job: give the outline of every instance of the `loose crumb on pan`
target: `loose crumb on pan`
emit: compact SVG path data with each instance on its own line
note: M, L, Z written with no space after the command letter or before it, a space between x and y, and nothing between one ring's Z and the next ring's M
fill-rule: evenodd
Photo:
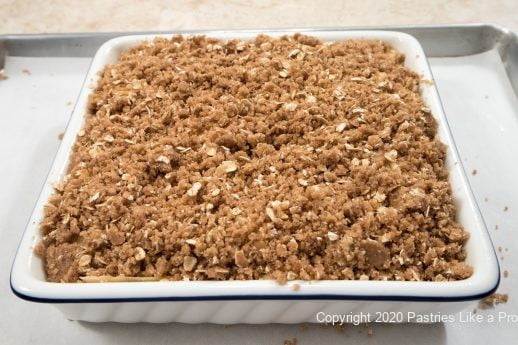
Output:
M493 294L480 301L479 306L482 309L494 308L497 305L503 303L507 303L509 298L508 294L498 293L493 293Z
M299 325L301 331L304 332L308 330L309 330L310 326L309 328L309 324L305 323Z
M477 175L477 169L473 169L472 171L472 175L474 176Z
M317 325L321 328L326 329L330 329L342 334L344 334L346 331L346 324L340 324L324 323L320 323ZM358 332L361 333L361 329L359 329Z
M507 212L509 208L507 207L509 206L505 206L503 210L505 212Z
M64 136L64 133L63 132L59 132L57 136L58 140L62 140Z
M295 338L284 340L283 344L286 345L297 345L297 338L293 337Z
M504 270L503 274L504 278L507 278L509 276L509 272L506 270Z
M21 72L26 75L30 76L31 74L30 70L26 69L22 69Z
M102 281L132 279L169 280L219 280L274 279L278 281L335 279L448 281L468 278L473 271L465 262L464 245L469 235L455 220L456 211L445 165L446 147L436 138L436 121L419 94L420 76L404 67L404 56L384 42L352 40L327 44L309 36L297 34L280 38L260 36L249 42L231 40L226 42L201 36L186 38L179 36L142 43L124 52L117 63L107 66L90 98L85 126L77 135L66 177L55 186L55 192L47 203L41 229L43 241L40 250L49 282Z
M4 69L0 69L0 80L7 80L8 78L8 77L5 73Z

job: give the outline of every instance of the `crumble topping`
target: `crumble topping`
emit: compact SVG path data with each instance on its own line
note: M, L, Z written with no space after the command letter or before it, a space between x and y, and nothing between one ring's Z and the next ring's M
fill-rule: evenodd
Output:
M208 280L273 279L279 281L333 279L445 281L463 279L472 275L472 268L464 263L468 234L455 220L455 209L444 163L446 149L436 136L436 122L419 94L420 76L404 67L404 56L384 42L353 40L325 43L313 37L297 34L276 39L261 35L250 41L223 41L202 36L162 38L140 44L123 53L115 64L106 66L90 98L84 127L77 135L66 178L55 186L55 192L47 203L41 229L43 241L36 249L43 258L48 281L58 282L94 281Z

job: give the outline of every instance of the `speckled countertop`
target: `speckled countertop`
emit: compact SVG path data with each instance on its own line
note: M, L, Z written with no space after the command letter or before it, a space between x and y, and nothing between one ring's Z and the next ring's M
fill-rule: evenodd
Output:
M71 1L63 0L41 1L19 0L0 0L0 33L86 32L93 31L129 31L152 30L204 29L327 26L359 26L421 24L478 23L483 22L501 25L518 31L518 0L437 0L433 1L411 0L312 0L249 0L184 0L170 1L150 0L146 1L130 0L107 0Z

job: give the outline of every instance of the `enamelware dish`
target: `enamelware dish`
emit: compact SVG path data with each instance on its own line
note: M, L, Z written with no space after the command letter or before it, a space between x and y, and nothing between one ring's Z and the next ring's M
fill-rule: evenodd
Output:
M282 286L274 281L188 281L166 282L72 283L51 283L46 281L41 260L33 251L40 238L39 225L43 215L43 208L53 191L53 183L60 180L66 172L69 156L78 132L83 126L90 86L98 80L98 73L107 64L114 63L122 52L144 40L153 40L156 36L137 35L115 38L103 44L95 55L51 169L37 202L18 249L11 273L11 288L16 295L26 300L53 304L71 320L132 322L241 323L283 323L320 322L324 315L369 313L373 322L376 313L393 312L399 315L397 322L413 321L408 313L451 313L467 306L471 301L483 298L496 290L500 275L496 255L483 220L469 185L443 110L424 51L418 41L408 34L385 31L313 31L309 33L325 41L353 39L383 40L406 56L405 65L432 83L422 83L420 91L425 102L438 122L438 136L448 147L446 166L450 175L450 181L457 209L457 220L471 235L466 245L467 263L475 269L473 275L465 280L446 282L402 281L346 281L342 280L294 281ZM262 31L211 31L198 33L221 39L252 39ZM267 31L267 35L276 36L295 33L290 31ZM301 286L296 292L291 285L295 283Z

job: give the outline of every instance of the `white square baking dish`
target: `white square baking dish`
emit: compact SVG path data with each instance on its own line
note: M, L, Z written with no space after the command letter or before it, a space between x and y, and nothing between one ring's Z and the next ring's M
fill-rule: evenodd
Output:
M285 323L318 322L317 313L329 314L370 313L391 311L401 313L402 317L398 322L411 321L407 313L450 313L465 307L471 301L483 298L497 289L500 274L497 259L485 225L468 183L434 84L422 83L421 94L437 120L439 137L448 147L446 166L450 174L450 181L458 211L457 219L471 235L466 245L467 261L474 269L473 275L466 280L448 282L368 281L295 281L282 286L274 281L187 281L165 282L81 283L51 283L46 281L41 260L34 252L34 247L39 240L39 224L43 215L43 208L53 191L52 184L62 178L66 172L69 156L77 134L83 125L90 85L98 80L98 73L107 63L114 63L123 51L143 40L152 40L155 36L138 35L115 38L103 44L95 55L52 167L37 202L18 249L11 273L11 288L16 295L26 300L55 304L69 319L99 322L108 321L126 322L247 323ZM407 34L385 31L315 31L306 32L325 41L352 39L381 40L390 44L406 56L405 65L426 79L434 81L422 48L416 39ZM214 31L196 33L222 39L250 39L261 33L276 36L295 33L294 31ZM300 289L295 291L290 287L292 283L300 284Z

